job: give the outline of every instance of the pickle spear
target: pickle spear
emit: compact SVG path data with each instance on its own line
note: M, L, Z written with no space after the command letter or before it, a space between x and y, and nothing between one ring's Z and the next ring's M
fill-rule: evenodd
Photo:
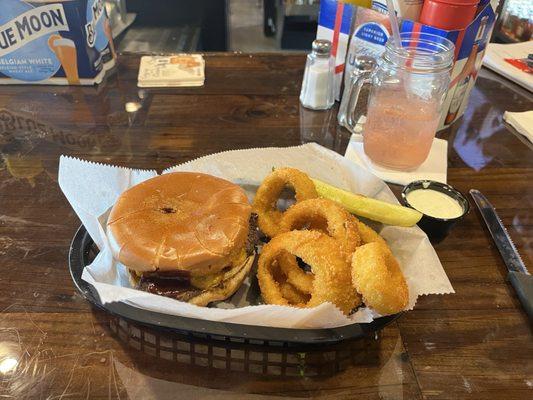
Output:
M422 218L422 213L411 208L385 202L349 192L330 185L312 178L319 196L325 198L338 202L350 212L359 216L386 224L407 227L415 225Z

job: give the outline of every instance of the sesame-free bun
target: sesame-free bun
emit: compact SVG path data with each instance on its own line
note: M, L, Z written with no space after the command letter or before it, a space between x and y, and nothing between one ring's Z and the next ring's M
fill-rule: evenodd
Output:
M122 193L112 209L107 222L107 231L114 257L131 270L139 272L152 271L181 271L188 272L192 275L201 275L214 273L229 265L237 253L243 249L248 233L251 208L244 191L237 185L223 179L200 173L176 172L161 175L145 181Z
M255 257L255 252L246 258L243 264L236 268L236 273L224 280L216 286L207 290L205 290L191 298L188 302L200 306L206 306L210 303L216 301L225 300L237 291L252 268Z

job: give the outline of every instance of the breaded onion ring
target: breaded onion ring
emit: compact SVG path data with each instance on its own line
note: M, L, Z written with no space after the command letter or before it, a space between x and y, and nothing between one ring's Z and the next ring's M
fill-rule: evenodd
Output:
M264 179L256 193L253 204L253 210L258 216L258 225L262 232L269 237L273 237L279 233L279 224L283 213L276 209L276 203L284 187L289 186L293 188L295 193L296 202L318 197L314 184L310 178L304 173L296 169L290 168L280 168L275 170Z
M310 300L311 295L303 293L296 288L288 282L281 282L280 285L280 290L283 297L287 300L289 304L298 307L304 307L306 303Z
M362 245L355 251L352 261L352 277L353 285L362 296L365 304L383 315L393 314L402 311L407 306L409 294L407 285L399 264L388 247L380 243L375 242Z
M298 264L296 257L287 252L282 252L277 259L278 265L281 271L286 277L287 282L299 291L305 294L310 294L312 290L314 277L312 274L309 274L302 270Z
M375 243L379 243L387 247L386 241L376 232L371 228L363 223L357 220L358 229L362 244Z
M288 268L294 268L294 264L296 264L296 268L300 269L301 272L305 274L299 267L294 256L286 252L282 252L280 255L272 265L270 271L274 280L279 284L282 296L288 301L289 305L293 305L299 307L304 307L302 306L310 300L310 293L304 293L298 289L288 281L288 278L282 270L280 264L285 263L290 263ZM313 279L313 275L309 275L309 279ZM312 288L312 281L308 287Z
M299 266L296 257L285 251L283 251L272 264L270 271L274 280L279 284L282 296L286 299L289 304L298 307L303 307L309 300L311 296L312 284L314 276L303 271ZM290 281L297 282L294 286ZM299 287L307 292L305 293L297 287Z
M313 287L310 300L303 306L308 307L314 307L326 302L334 303L343 312L347 314L360 304L361 299L354 289L350 277L350 265L346 262L345 257L336 240L318 231L292 231L275 236L270 242L263 247L258 263L258 281L264 301L269 304L290 305L281 292L280 285L272 276L271 269L279 255L286 251L295 256L300 258L311 267L314 274Z
M342 251L346 254L347 260L351 260L351 257L356 248L361 244L358 228L358 220L341 206L331 200L318 198L303 201L293 205L283 214L280 225L280 232L286 232L297 229L301 229L307 226L320 225L320 222L325 220L328 234L339 242Z

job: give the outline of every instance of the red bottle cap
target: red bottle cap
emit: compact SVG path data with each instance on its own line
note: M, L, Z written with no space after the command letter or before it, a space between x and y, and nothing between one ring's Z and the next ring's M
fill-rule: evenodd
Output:
M471 23L475 16L479 0L425 0L422 9L419 20L423 24L446 30L457 30L466 28Z

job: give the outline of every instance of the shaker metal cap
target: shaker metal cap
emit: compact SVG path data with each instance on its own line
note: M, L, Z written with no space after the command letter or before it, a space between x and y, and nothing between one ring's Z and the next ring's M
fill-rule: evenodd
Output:
M312 42L312 51L318 55L321 56L329 56L331 51L331 47L332 45L330 41L329 40L321 39L317 39Z
M365 55L359 55L355 58L354 63L354 68L355 66L354 72L355 70L364 71L372 71L376 65L376 61L373 57Z

